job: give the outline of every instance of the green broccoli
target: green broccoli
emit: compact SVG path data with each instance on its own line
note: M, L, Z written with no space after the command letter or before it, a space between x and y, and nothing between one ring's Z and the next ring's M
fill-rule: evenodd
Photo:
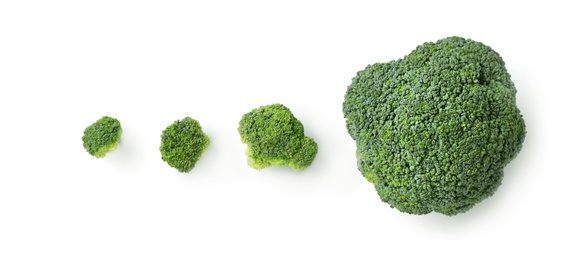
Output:
M356 143L358 168L366 179L374 185L381 199L392 207L409 214L427 214L433 211L448 215L454 215L465 212L484 199L492 195L501 183L503 175L503 169L520 151L526 134L525 123L516 104L516 89L499 54L482 43L459 37L451 37L432 42L424 43L403 58L391 62L369 65L354 77L346 92L343 107L348 132Z
M177 120L162 131L160 150L162 156L162 160L172 167L176 169L180 172L187 173L193 169L196 163L202 155L210 142L209 138L202 130L201 126L198 121L189 117L186 117L182 120Z
M122 128L120 122L116 119L108 116L104 116L84 130L84 134L82 138L83 145L87 152L97 158L103 158L109 152L113 151L117 148L122 132Z
M250 112L244 115L240 121L238 129L242 142L247 144L247 149L248 163L252 168L261 169L274 165L280 166L287 165L296 170L301 170L309 166L313 161L317 152L317 145L313 139L304 135L304 129L302 124L292 113L288 108L281 104L272 104L254 109Z

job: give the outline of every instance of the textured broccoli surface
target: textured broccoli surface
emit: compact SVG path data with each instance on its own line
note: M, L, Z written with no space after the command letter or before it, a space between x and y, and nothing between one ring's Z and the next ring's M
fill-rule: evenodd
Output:
M122 128L120 122L116 119L108 116L104 116L84 130L84 134L82 138L84 148L85 148L88 153L98 158L102 158L106 156L107 153L116 149L122 134Z
M400 211L415 214L426 214L434 211L447 215L453 215L464 212L494 193L501 183L503 176L503 169L520 151L526 133L524 121L516 104L516 89L499 54L482 43L459 37L451 37L432 42L424 43L403 58L391 62L369 65L354 77L346 92L343 107L348 132L356 143L358 168L366 179L375 185L376 190L382 200Z
M242 142L247 144L247 149L248 163L252 168L261 169L274 165L280 166L287 165L296 170L301 170L309 166L313 161L317 152L317 145L313 139L304 135L304 128L301 122L296 118L288 108L281 104L273 104L259 107L244 115L240 121L238 129Z
M177 120L162 131L160 150L162 156L162 160L172 167L176 169L180 172L187 173L193 169L196 163L202 155L210 142L209 138L202 130L202 128L198 121L189 117L186 117L182 120Z

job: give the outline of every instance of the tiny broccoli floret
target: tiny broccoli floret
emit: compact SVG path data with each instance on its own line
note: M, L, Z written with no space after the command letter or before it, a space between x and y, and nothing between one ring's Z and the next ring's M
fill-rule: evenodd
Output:
M121 123L116 119L108 116L104 116L84 130L84 134L82 138L83 145L87 152L97 158L101 158L105 157L107 153L113 151L117 148L122 132Z
M262 169L273 165L280 166L287 165L296 170L301 170L309 166L313 161L317 152L317 145L313 139L304 135L304 129L302 124L292 113L288 108L280 104L273 104L259 107L244 115L240 121L238 129L242 142L247 144L248 165L255 169Z
M526 134L525 123L516 104L516 89L499 54L482 43L459 37L450 37L433 42L424 43L403 58L386 63L373 64L358 72L347 89L343 105L343 110L349 134L356 141L358 168L366 179L375 185L376 190L382 200L400 211L415 214L426 214L434 211L447 215L453 215L464 212L494 193L501 183L504 168L520 151Z
M189 117L187 117L182 120L177 120L162 131L160 150L162 156L162 160L172 167L176 169L180 172L187 173L193 169L196 163L202 155L210 142L209 138L202 130L201 126L198 121Z

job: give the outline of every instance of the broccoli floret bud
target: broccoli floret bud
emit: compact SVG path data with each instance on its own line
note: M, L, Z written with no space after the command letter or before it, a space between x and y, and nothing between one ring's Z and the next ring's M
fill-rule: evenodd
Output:
M101 158L105 157L107 153L113 151L117 148L122 132L122 128L120 122L116 119L108 116L104 116L84 130L84 134L82 138L83 145L87 152L97 158Z
M189 117L186 117L182 120L177 120L162 131L160 150L162 156L162 160L172 167L176 169L180 172L187 173L193 169L196 163L202 155L210 142L209 138L202 130L201 126L198 121Z
M244 115L240 121L238 129L242 142L248 145L246 152L249 166L255 169L262 169L273 165L280 166L287 165L296 170L301 170L309 166L313 161L317 152L317 145L313 138L304 136L304 128L302 124L292 113L288 108L281 104L272 104L254 109L250 112Z
M482 43L459 37L450 37L433 42L424 43L403 58L391 62L369 65L354 77L346 92L343 107L348 133L356 141L358 168L366 179L375 185L376 190L382 200L400 211L412 214L426 214L434 211L447 215L453 215L464 212L494 193L501 183L503 176L503 169L520 151L526 134L525 123L516 104L516 89L499 54Z

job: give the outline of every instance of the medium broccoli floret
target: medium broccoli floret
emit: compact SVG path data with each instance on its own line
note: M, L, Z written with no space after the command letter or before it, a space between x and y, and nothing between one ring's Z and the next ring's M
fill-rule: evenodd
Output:
M450 37L433 42L424 43L403 58L392 62L369 65L354 77L346 92L343 108L349 134L356 142L358 167L366 179L375 185L376 190L382 200L401 211L413 214L426 214L433 211L448 215L453 215L467 211L477 203L492 195L501 183L503 175L503 169L520 151L526 133L524 121L516 104L516 89L499 54L482 43L458 37Z
M281 104L273 104L259 107L244 115L240 121L238 129L242 142L247 144L247 149L248 163L252 168L261 169L274 165L280 166L287 165L296 170L301 170L309 166L313 161L317 152L317 145L313 139L304 135L304 129L302 124L292 113L288 108Z
M107 153L116 149L120 140L122 133L122 128L119 121L116 119L108 116L104 116L84 130L84 134L82 138L84 148L85 148L88 153L98 158L103 158Z
M201 126L198 121L189 117L187 117L182 120L177 120L162 131L160 150L162 156L162 160L172 167L176 169L180 172L187 173L193 169L196 163L202 155L210 142L209 138L202 130Z

